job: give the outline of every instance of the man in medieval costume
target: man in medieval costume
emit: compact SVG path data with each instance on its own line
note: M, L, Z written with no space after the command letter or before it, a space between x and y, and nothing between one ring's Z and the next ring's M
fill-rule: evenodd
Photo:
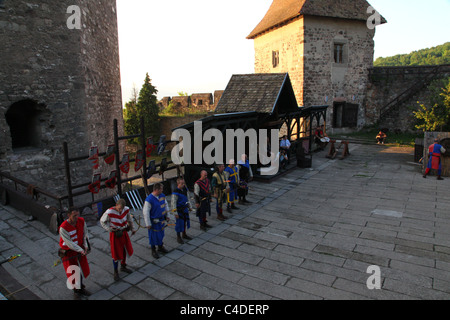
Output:
M216 172L213 174L211 182L213 191L213 196L217 199L216 203L217 219L223 221L227 219L227 217L223 215L223 210L222 208L224 199L226 195L230 190L227 180L224 173L225 168L224 164L218 164Z
M207 172L203 169L200 174L200 178L195 182L194 187L194 193L195 203L197 210L197 216L199 220L200 224L200 229L206 232L206 228L210 228L211 226L207 224L207 218L206 220L207 214L211 216L211 209L210 205L211 197L211 185L209 180L207 177Z
M90 270L86 255L90 252L88 237L89 239L87 226L84 218L80 217L80 213L77 209L72 207L69 210L67 218L59 227L59 231L60 239L59 244L60 248L58 254L61 258L64 269L68 278L69 279L74 276L73 271L74 272L73 268L79 268L80 272L79 279L74 279L71 284L74 291L74 298L79 299L83 296L90 296L90 292L86 290L82 280L90 275Z
M176 221L175 230L177 234L177 242L181 244L184 243L183 239L189 240L193 239L187 235L186 232L190 227L190 221L189 212L193 209L188 196L188 191L185 185L185 180L180 176L177 180L177 188L173 191L171 199L171 206L176 211L175 215Z
M234 159L229 160L229 166L226 167L224 172L227 183L228 182L230 190L227 194L227 212L232 213L231 209L238 209L238 207L236 207L234 202L238 199L237 190L238 190L239 180L239 174L238 169L235 165Z
M245 198L248 194L248 184L253 178L253 174L248 158L246 154L243 154L241 158L242 159L238 161L239 183L238 190L239 204L247 204L252 203Z
M439 139L435 138L437 139L434 139L434 144L430 145L428 149L429 153L429 159L427 167L425 172L422 178L426 178L427 174L429 173L431 169L433 169L437 170L437 179L439 180L443 180L443 178L441 178L441 157L446 151L446 149L439 143Z
M168 253L163 244L164 234L165 236L164 230L167 225L167 221L168 219L167 214L169 210L165 195L163 193L163 185L160 183L155 183L153 187L153 192L146 198L143 209L143 214L149 237L149 242L152 251L152 255L155 259L159 259L159 252L164 253ZM158 252L156 248L158 245Z
M120 260L121 267L121 271L129 274L133 271L127 268L126 261L127 253L129 257L134 253L128 231L131 231L133 236L137 232L134 230L133 221L131 216L129 207L126 206L126 201L123 199L119 199L114 207L112 207L105 211L100 220L101 226L110 233L110 243L114 269L114 279L115 281L119 280L118 265Z

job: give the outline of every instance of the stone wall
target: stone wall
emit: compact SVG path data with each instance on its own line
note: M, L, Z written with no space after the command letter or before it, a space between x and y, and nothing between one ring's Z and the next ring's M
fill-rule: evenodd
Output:
M409 131L414 131L414 117L412 111L418 108L418 103L424 103L427 99L430 93L427 87L432 80L450 76L450 65L446 66L441 66L438 74L431 79L426 79L437 66L418 66L396 67L376 67L371 70L368 85L368 97L366 105L366 114L367 124L377 124L381 127L389 128L390 130ZM391 101L414 85L414 84L423 80L425 82L423 88L419 90L415 90L404 102L396 106L387 113L384 117L380 119L380 110Z
M92 144L98 145L102 152L112 142L113 128L113 118L118 119L122 129L122 114L116 10L115 0L62 0L58 1L46 0L33 1L5 0L0 10L0 36L2 40L2 58L0 62L0 151L0 170L5 171L27 182L61 195L66 193L62 146L63 142L68 142L71 156L87 155ZM24 118L33 116L33 130L40 138L26 147L14 148L11 129L6 117L12 106L22 106L21 101L25 101L34 108L33 114L22 113ZM80 162L72 167L73 182L77 183L89 181L92 175L88 162ZM70 5L77 5L81 10L81 29L69 29L66 24L69 17L67 10Z
M188 112L192 111L199 112L209 112L214 111L220 99L223 94L224 90L215 90L214 94L210 93L195 93L189 96L185 96L163 97L158 103L159 107L161 111L168 107L169 103L172 102L176 108Z
M304 20L302 17L280 28L277 28L254 39L255 57L255 73L281 73L288 72L299 106L304 106L304 96L303 91L304 75L303 71L304 67L304 38L303 34L304 24ZM273 61L273 56L274 52L278 52L279 59L278 64L274 68Z
M255 55L255 73L275 73L288 72L294 89L299 106L330 105L327 116L329 120L326 125L331 125L333 116L333 101L348 102L359 105L358 118L358 127L365 125L364 110L368 78L368 69L373 66L374 40L373 42L374 31L367 28L366 23L361 21L309 16L305 16L274 29L254 39ZM340 63L334 63L334 43L341 43L344 47L344 61ZM279 63L274 65L273 56L274 52L278 52Z
M330 104L327 114L328 124L332 125L333 113L333 101L346 102L359 105L357 121L357 127L359 128L365 125L364 108L368 79L368 69L373 66L374 43L373 39L374 31L367 28L365 21L355 21L307 16L305 20L304 36L305 40L304 49L305 54L304 79L304 106ZM343 44L343 63L335 63L334 56L334 44Z
M173 129L192 122L203 118L209 116L213 114L211 111L210 113L200 114L187 115L182 117L170 116L165 116L161 117L160 125L161 129L161 135L166 135L166 140L171 140L172 130ZM172 143L174 144L169 144L167 148L170 149L176 144ZM160 141L158 140L155 139L155 143L156 142Z

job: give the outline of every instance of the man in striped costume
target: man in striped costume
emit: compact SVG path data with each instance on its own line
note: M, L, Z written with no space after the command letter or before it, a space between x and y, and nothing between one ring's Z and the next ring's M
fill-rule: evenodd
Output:
M118 267L118 262L121 261L121 271L128 273L128 274L132 272L126 265L126 259L127 253L130 257L133 253L133 249L128 232L131 230L133 236L136 232L133 223L129 208L126 205L126 201L123 199L119 199L115 206L106 210L100 220L102 227L106 230L110 232L110 237L111 253L113 261L114 271L114 280L119 280Z
M73 275L73 271L69 267L73 266L81 268L82 275L80 273L80 279L75 279L75 284L72 282L74 293L74 298L78 299L82 295L87 296L91 295L85 288L82 282L82 276L86 278L90 275L90 270L86 255L89 251L87 226L84 219L80 217L80 214L78 210L74 208L69 208L68 217L61 225L59 229L60 239L59 244L60 246L59 255L62 259L63 266L67 276L70 279ZM77 288L77 281L79 285Z

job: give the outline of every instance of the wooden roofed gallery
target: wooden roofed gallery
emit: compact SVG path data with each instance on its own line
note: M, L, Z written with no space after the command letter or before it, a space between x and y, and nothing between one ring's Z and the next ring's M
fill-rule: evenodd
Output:
M326 121L326 111L328 106L315 106L306 108L298 106L288 73L271 73L269 74L255 74L233 75L230 80L215 110L215 114L185 125L173 129L171 130L184 129L190 132L192 146L202 140L202 151L212 144L211 139L204 141L203 135L207 130L212 128L217 129L222 133L224 150L221 162L225 164L229 163L225 149L228 129L235 130L241 129L245 132L251 128L259 133L261 129L267 129L267 135L260 136L265 139L270 137L271 129L281 130L288 136L289 140L301 142L307 154L310 154L312 137L313 123L314 119L317 125ZM213 167L212 163L205 163L204 158L201 164L197 162L193 151L190 159L184 158L186 172L185 176L188 186L198 178L200 170ZM252 144L261 145L259 134L256 142L251 140L246 136L244 144L245 152L248 156ZM236 163L242 157L238 153L237 140L234 136L234 159ZM258 168L263 166L258 157L257 164L251 165L255 174ZM201 136L194 129L198 128L201 122ZM279 145L280 134L275 142Z

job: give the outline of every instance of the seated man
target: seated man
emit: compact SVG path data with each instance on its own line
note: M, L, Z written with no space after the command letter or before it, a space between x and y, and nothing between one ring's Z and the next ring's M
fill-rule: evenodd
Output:
M324 125L321 125L316 128L314 136L315 143L318 145L320 150L324 150L330 140L326 133L324 131Z
M286 155L286 151L284 149L280 149L280 154L279 158L280 164L280 169L286 169L286 166L288 162L288 156Z
M377 144L384 144L385 140L387 137L387 136L383 131L379 131L378 135L376 136L377 142Z
M287 135L284 135L282 138L281 142L280 140L280 149L285 150L287 157L290 157L290 150L291 144L289 140L287 139Z

